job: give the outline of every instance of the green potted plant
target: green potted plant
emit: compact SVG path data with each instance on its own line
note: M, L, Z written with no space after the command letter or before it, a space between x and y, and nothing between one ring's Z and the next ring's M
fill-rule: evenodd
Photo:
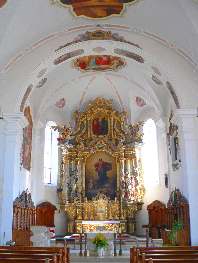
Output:
M168 237L172 245L176 245L175 246L179 245L179 234L181 231L182 229L183 231L183 225L182 221L178 220L176 221L175 221L169 234Z
M93 240L92 243L95 244L96 248L97 251L99 256L101 257L104 256L104 251L108 246L108 241L105 236L101 233L98 233Z

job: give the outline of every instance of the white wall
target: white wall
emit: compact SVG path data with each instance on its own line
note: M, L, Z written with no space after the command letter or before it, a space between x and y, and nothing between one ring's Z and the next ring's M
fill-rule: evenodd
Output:
M57 210L55 214L55 231L56 235L65 235L66 231L66 217L64 212L60 211L58 203L57 195L56 190L56 185L45 185L44 182L44 153L45 131L45 125L40 125L36 127L34 127L33 134L33 140L32 163L32 173L31 178L32 178L31 182L32 190L32 197L35 204L36 205L42 202L47 201L51 203L57 207Z
M168 200L169 196L169 188L165 188L165 182L164 178L166 173L168 173L168 168L167 151L166 130L164 123L160 120L156 123L157 135L158 150L159 168L159 184L153 185L154 184L149 184L145 185L145 192L143 210L139 211L136 217L136 234L139 235L145 235L145 229L142 228L142 225L148 224L148 217L147 206L152 202L156 200L158 200L165 203L166 204Z

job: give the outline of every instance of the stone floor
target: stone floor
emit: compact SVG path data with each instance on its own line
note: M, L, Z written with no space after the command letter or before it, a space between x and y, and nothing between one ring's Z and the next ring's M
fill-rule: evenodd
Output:
M71 259L71 263L86 263L84 262L90 263L94 263L98 262L105 263L129 263L130 260L128 256L124 256L110 257L101 257L103 258L97 257L87 257L73 256L72 254Z
M91 255L86 257L82 256L79 256L80 246L79 247L79 242L69 243L68 244L69 249L70 247L71 263L85 263L83 262L92 263L100 262L103 263L129 263L130 261L130 248L135 246L139 247L143 246L144 248L146 245L146 241L145 237L143 238L136 238L136 241L132 240L126 240L126 242L122 242L122 256L116 256L117 257L111 256L106 256L101 258L92 256ZM151 243L149 241L149 245L154 246L162 246L161 240L156 240L153 243L153 239ZM50 244L53 246L63 246L64 242L60 241L62 242L57 242ZM117 255L119 254L119 241L116 246L117 248ZM84 243L82 247L82 251L84 254ZM113 251L108 255L113 255Z

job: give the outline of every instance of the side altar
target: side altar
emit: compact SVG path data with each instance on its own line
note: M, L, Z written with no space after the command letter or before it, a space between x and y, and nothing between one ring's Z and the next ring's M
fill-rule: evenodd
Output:
M57 192L61 209L65 210L67 216L68 228L68 232L87 232L84 222L88 221L87 228L94 228L97 232L97 223L94 227L94 221L105 221L120 222L116 224L107 224L117 228L116 231L132 233L135 231L135 214L142 208L144 191L140 153L142 142L142 123L128 124L126 112L118 112L113 106L113 101L102 98L97 98L89 103L87 107L83 112L77 111L74 113L75 127L60 126L52 127L59 130L59 136L58 140L60 148L61 164Z

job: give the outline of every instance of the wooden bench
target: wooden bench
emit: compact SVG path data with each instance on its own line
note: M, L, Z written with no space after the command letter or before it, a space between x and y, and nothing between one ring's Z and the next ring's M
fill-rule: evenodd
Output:
M61 253L53 252L55 251L38 250L16 250L4 249L0 248L0 256L4 257L2 256L4 255L11 254L11 258L13 254L15 257L26 256L28 257L30 255L34 256L34 258L38 257L39 254L42 257L49 258L49 259L55 255L56 257L56 263L64 263L63 259L63 255Z
M10 258L10 259L14 258L17 259L26 258L31 260L32 259L38 259L38 260L42 259L47 260L45 259L49 259L53 262L51 263L57 263L57 255L53 253L44 254L38 253L31 253L27 254L14 252L0 252L0 258L3 259Z
M21 247L13 246L9 246L11 247L5 246L0 246L0 256L2 252L3 253L22 254L25 256L29 254L34 254L34 255L38 254L42 254L47 257L49 254L54 255L56 255L56 262L59 263L69 263L70 261L69 252L69 248L63 247L25 247L19 246Z
M50 263L53 261L50 259L30 259L25 257L23 258L17 259L19 258L1 258L0 256L0 262L3 263Z
M182 259L187 260L193 260L193 262L197 260L198 258L198 247L196 246L194 247L172 247L148 248L132 248L130 251L130 263L135 263L144 262L142 261L148 262L151 257L154 263L156 261L169 260L167 262L174 259L178 260Z
M176 263L174 262L183 263L189 263L198 262L198 258L190 258L190 257L187 259L178 258L164 259L151 259L153 258L146 259L143 261L141 262L144 263Z

